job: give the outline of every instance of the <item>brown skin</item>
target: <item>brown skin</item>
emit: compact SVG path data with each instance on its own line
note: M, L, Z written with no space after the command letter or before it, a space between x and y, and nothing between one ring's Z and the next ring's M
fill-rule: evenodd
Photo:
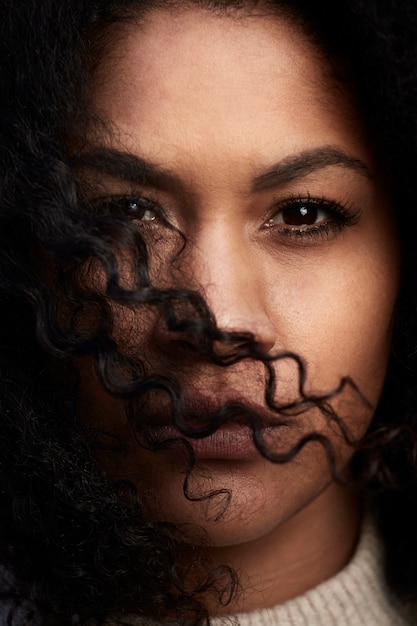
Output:
M96 196L121 195L149 198L189 240L183 271L184 281L200 285L221 329L252 331L260 347L271 353L287 349L302 355L308 365L307 391L327 394L348 374L375 407L383 384L390 345L392 318L398 289L400 261L392 211L352 96L332 77L331 69L318 50L297 28L280 18L243 13L233 18L194 8L153 11L138 24L132 23L116 33L95 75L93 99L95 109L115 132L109 141L112 148L129 152L169 171L172 179L150 185L132 185L112 177L93 175ZM182 491L184 465L179 452L153 454L138 447L131 435L122 471L137 480L142 491L141 468L147 467L150 515L180 524L190 522L206 529L212 545L210 553L215 562L228 562L242 572L248 591L225 609L229 612L271 606L298 595L339 571L351 557L357 538L359 515L354 496L331 480L326 455L319 444L308 444L290 464L274 465L256 453L239 460L216 458L199 460L191 481L191 492L199 494L214 488L229 488L233 500L220 520L214 521L210 504L186 501ZM263 370L259 364L246 362L225 370L198 359L182 367L180 341L162 334L157 342L136 338L137 315L116 308L115 335L129 351L145 351L148 359L166 370L177 369L191 403L197 392L214 402L236 399L263 405ZM125 433L122 405L108 397L84 368L83 411L87 423ZM281 451L311 429L326 434L338 449L338 467L344 467L353 451L318 411L312 410L274 442ZM314 168L293 173L291 180L258 180L275 165L328 146L356 161L319 164L313 153ZM164 280L163 259L169 260L167 232L150 205L136 223L155 245L154 276ZM332 402L356 439L361 436L373 415L356 394L347 392ZM277 364L279 400L296 397L296 369L288 362ZM293 198L299 217L302 198L310 213L321 203L314 221L300 225L286 209ZM342 207L348 218L340 218L328 201ZM108 136L93 139L109 146ZM198 541L189 529L186 542Z

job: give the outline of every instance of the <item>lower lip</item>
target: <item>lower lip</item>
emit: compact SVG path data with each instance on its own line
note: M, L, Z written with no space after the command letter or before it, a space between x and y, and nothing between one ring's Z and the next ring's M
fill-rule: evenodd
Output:
M168 449L179 446L184 450L181 440L187 441L191 446L197 460L207 459L226 460L247 460L260 455L253 441L253 431L248 425L228 424L221 427L211 435L200 439L197 439L183 435L173 427L162 427L153 435L160 441L171 439L177 439L179 443L173 443ZM263 441L271 440L273 436L277 437L279 431L284 427L280 425L275 427L271 426L265 427L261 429L262 437Z

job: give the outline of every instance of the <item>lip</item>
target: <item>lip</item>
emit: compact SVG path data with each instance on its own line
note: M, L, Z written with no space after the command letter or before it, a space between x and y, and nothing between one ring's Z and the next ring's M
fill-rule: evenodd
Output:
M253 440L253 428L250 423L254 418L258 425L262 440L266 442L276 441L287 425L275 412L260 405L251 403L240 399L225 399L222 403L216 402L206 397L193 396L186 404L184 415L184 421L197 436L189 436L180 431L171 421L165 422L161 421L161 414L155 419L151 419L148 423L148 430L154 442L168 442L167 448L185 450L184 440L192 447L196 460L225 460L229 461L248 460L261 456ZM211 422L219 420L219 412L223 409L233 412L215 431L205 436L198 436L198 430L206 428Z
M166 426L155 429L152 434L157 441L163 441L172 440L172 444L169 449L179 448L184 449L182 441L187 441L193 449L196 460L225 460L229 461L248 460L261 456L253 441L253 430L249 425L241 424L225 424L207 437L199 438L188 437L184 435L177 429L173 426ZM274 426L261 427L262 436L264 440L275 435L278 436L278 432L285 427L281 424Z

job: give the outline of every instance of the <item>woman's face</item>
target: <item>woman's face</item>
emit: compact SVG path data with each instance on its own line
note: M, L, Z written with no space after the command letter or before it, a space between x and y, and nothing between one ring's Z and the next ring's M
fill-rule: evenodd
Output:
M349 375L374 407L383 383L390 346L391 326L399 279L399 255L389 199L352 96L332 75L332 69L314 46L296 27L276 17L238 13L232 16L193 8L152 11L140 22L119 27L94 77L93 106L112 131L105 137L95 133L92 149L102 147L135 156L128 169L113 167L111 172L93 164L89 173L97 198L113 196L131 212L149 245L152 277L155 283L200 287L221 329L253 332L260 347L271 354L289 350L302 356L307 365L307 393L327 394ZM223 488L231 490L231 502L216 522L220 499L193 501L183 496L184 463L182 448L152 454L139 446L125 424L122 404L108 396L87 373L82 391L86 423L129 436L126 458L117 471L133 477L147 497L151 515L177 523L194 522L206 528L215 546L238 544L269 534L285 522L303 514L331 492L327 457L319 443L308 443L292 461L280 466L264 459L254 448L244 426L227 427L208 441L194 444L197 460L188 488L192 497ZM190 351L184 338L156 327L143 338L138 330L140 315L115 307L115 338L131 353L144 351L151 369L175 374L184 388L187 406L200 413L234 399L256 407L264 406L264 370L262 364L248 360L224 369ZM262 413L270 427L264 431L272 449L283 451L311 430L325 434L338 449L340 466L346 464L351 452L338 431L318 410L312 410L294 419L288 427L273 430L274 413ZM373 413L356 393L346 389L332 403L354 437L361 436ZM293 361L276 362L277 403L297 398L298 376ZM187 247L171 271L172 235L158 216L158 210L187 237ZM155 399L155 414L163 413L163 402Z

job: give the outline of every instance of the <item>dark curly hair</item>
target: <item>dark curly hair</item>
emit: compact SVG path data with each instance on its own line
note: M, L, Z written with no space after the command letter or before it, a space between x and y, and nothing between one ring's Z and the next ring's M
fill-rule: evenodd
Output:
M190 424L183 418L184 395L175 378L150 370L145 361L124 352L112 336L114 306L151 310L164 321L169 331L192 339L191 348L223 368L248 357L260 361L265 369L265 401L282 419L315 405L343 428L326 397L312 397L304 392L305 365L298 355L281 354L274 358L293 359L299 370L299 399L289 406L275 406L273 360L261 352L250 333L226 332L219 328L202 295L183 286L161 288L150 281L146 241L129 219L110 205L98 211L86 201L79 179L85 130L93 119L88 111L90 74L113 23L154 7L172 4L164 0L3 0L0 4L1 93L0 188L0 298L2 315L0 329L0 542L2 623L12 626L100 624L110 615L128 611L155 621L190 624L209 623L202 597L209 590L225 605L240 586L236 574L228 567L207 568L203 548L190 582L180 563L181 532L171 524L147 519L141 494L127 479L107 475L96 461L102 455L123 456L124 440L111 433L86 428L79 417L79 361L91 359L98 379L109 393L125 402L127 419L141 444L153 451L173 441L155 441L146 425L147 404L154 393L162 394L181 433L204 437L225 421L244 415L253 428L255 444L263 455L280 464L293 458L307 441L317 438L333 459L332 445L318 434L310 433L289 451L275 456L263 443L256 416L246 407L228 402L207 424ZM301 21L334 63L336 74L353 85L391 185L403 254L403 274L386 383L373 420L352 461L352 483L372 508L386 545L388 582L402 598L417 602L417 292L414 281L417 222L414 182L417 178L417 4L411 0L268 1L268 7ZM216 10L238 9L250 3L238 0L188 0ZM129 249L136 283L125 287L120 269L120 254ZM188 457L184 487L185 496L194 461L192 447L183 440ZM186 245L183 235L167 224L177 243L172 267ZM226 489L203 496L220 501L219 517L229 498ZM92 267L105 277L99 288L86 279ZM352 380L343 379L335 394L348 384L360 395ZM217 345L228 346L220 355Z

